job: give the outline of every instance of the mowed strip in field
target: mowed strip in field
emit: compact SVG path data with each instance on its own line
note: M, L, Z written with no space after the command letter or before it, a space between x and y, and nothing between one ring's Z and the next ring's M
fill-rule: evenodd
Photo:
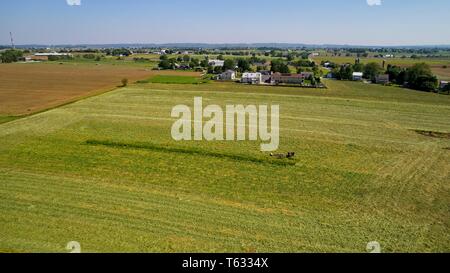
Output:
M365 252L369 241L379 241L383 252L447 252L450 248L449 230L450 176L450 139L420 135L415 130L450 132L450 97L375 85L334 81L328 82L329 90L262 87L220 83L196 85L188 84L137 84L84 100L56 109L0 125L0 252L65 252L67 241L80 241L83 252L249 252ZM170 134L174 119L170 117L172 107L179 104L193 106L194 96L202 96L205 105L248 104L280 104L281 151L296 151L294 165L265 164L269 155L259 152L259 142L174 142Z
M178 72L170 71L153 71L149 68L126 66L116 66L109 64L100 64L102 65L67 63L62 64L52 63L41 63L27 64L19 63L17 64L0 64L0 124L2 120L1 116L17 116L29 114L50 108L81 98L110 90L121 84L121 79L126 78L131 82L148 78L154 75L164 74L165 75L178 75ZM198 76L198 73L183 73L183 75L187 74Z

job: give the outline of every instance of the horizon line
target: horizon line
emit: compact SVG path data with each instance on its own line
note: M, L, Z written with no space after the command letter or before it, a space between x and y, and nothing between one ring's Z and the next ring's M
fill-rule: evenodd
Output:
M352 44L326 43L308 43L286 42L219 42L215 43L209 42L156 42L116 42L114 43L32 43L16 44L15 47L36 46L90 46L113 45L143 45L141 46L150 45L202 45L215 46L213 45L221 46L225 45L227 46L264 45L296 46L317 47L335 46L338 47L362 47L373 48L406 47L446 47L450 48L450 44L407 44L385 45L378 44L376 45ZM10 44L2 44L0 46L5 47L10 47Z

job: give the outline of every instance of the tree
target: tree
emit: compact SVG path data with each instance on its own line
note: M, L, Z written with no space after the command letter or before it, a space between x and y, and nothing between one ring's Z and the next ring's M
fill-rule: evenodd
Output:
M408 86L413 89L425 91L434 91L438 86L438 82L437 78L433 74L429 65L425 63L419 63L406 70L406 81L408 82Z
M402 68L394 65L390 65L390 63L387 67L386 74L390 75L389 76L390 81L394 82L398 84L403 84L404 82L404 72L402 75L403 70ZM403 78L400 77L402 76Z
M353 71L354 73L353 67L350 65L344 65L342 66L341 67L339 73L338 72L339 78L337 79L346 80L352 80L353 76Z
M364 68L364 77L374 82L376 81L377 76L379 76L382 72L383 71L381 67L378 63L374 62L370 62L372 63L368 63Z
M183 61L187 63L190 62L191 59L189 55L184 55L183 57Z
M23 52L19 50L12 49L4 51L0 56L0 59L2 63L10 63L19 61L23 56Z
M206 59L205 59L201 61L200 64L201 67L208 68L209 64L209 61Z
M132 54L130 50L123 48L119 49L115 49L112 51L112 55L115 56L127 56L127 57L131 55Z
M410 86L418 90L430 92L435 91L438 87L438 79L433 75L422 75L424 76L419 76L417 80L414 85L412 85Z
M433 75L431 70L430 66L425 63L418 63L407 69L407 81L413 83L411 82L415 82L420 76L427 75Z
M220 60L224 60L224 58L222 54L218 56L217 59Z
M290 71L289 67L286 63L279 59L272 61L271 70L273 72L286 73L290 73Z
M336 78L338 80L342 80L341 71L342 70L336 67L334 68L333 68L331 72L334 78Z
M234 60L232 59L228 59L224 61L223 71L224 69L224 71L229 70L234 70L236 66L236 64Z
M190 62L189 66L193 68L196 67L200 66L200 63L198 59L194 58L192 58Z
M365 66L359 62L355 63L353 66L353 70L356 72L364 72L365 68Z
M167 70L168 69L174 69L175 67L175 59L163 59L165 60L161 60L158 66L159 66L159 68Z
M287 56L287 60L290 62L294 60L295 58L295 54L291 53L290 52Z
M310 53L308 52L304 52L301 54L301 58L305 60L308 59L309 59L309 57Z
M251 69L250 63L245 59L239 59L237 65L240 72L250 71Z

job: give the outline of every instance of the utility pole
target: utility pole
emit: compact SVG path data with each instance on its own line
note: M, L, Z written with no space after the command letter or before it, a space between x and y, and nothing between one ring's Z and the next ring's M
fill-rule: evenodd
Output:
M14 40L13 39L13 35L11 31L10 33L11 45L13 49L15 49Z

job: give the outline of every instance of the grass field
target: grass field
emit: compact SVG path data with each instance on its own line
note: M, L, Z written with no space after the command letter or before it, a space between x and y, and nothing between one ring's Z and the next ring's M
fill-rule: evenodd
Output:
M57 63L36 63L34 64L0 64L0 73L1 77L0 86L0 122L9 120L11 116L17 116L30 114L60 105L74 100L108 91L121 84L122 78L128 78L130 82L151 77L158 74L171 75L178 75L179 73L172 71L153 71L148 68L129 66L119 66L104 64L99 65L78 63L65 63L61 65ZM198 75L198 73L191 73L190 75Z
M171 84L197 84L206 83L207 81L201 79L197 76L198 77L192 76L186 76L166 75L158 75L154 77L153 77L148 81L152 83Z
M449 230L450 174L450 139L417 134L414 130L450 132L450 97L382 86L330 80L328 90L248 86L229 83L212 83L199 85L158 83L136 84L52 110L0 125L0 252L64 252L68 241L78 241L85 252L365 252L368 241L380 241L383 252L448 252L450 248ZM170 118L171 108L179 104L193 105L193 96L202 96L205 104L280 104L281 151L297 151L296 164L273 164L267 154L261 153L257 142L176 142L171 139L170 130L174 119Z

